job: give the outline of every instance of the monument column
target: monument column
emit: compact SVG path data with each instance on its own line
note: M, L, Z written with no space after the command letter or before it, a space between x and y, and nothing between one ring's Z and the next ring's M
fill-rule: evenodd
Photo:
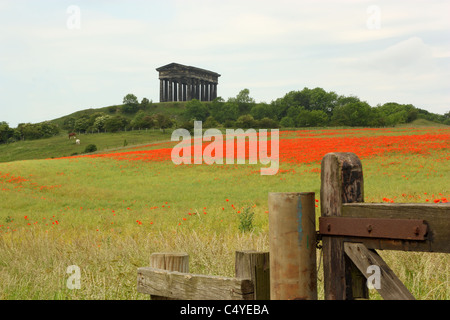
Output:
M169 98L168 93L169 89L168 87L169 83L168 85L168 80L166 79L162 81L164 81L164 102L167 102Z
M212 82L208 82L208 94L209 96L208 101L212 101Z
M168 82L168 101L173 101L173 83L171 79L169 79Z
M212 98L213 94L212 90L213 88L213 84L210 82L208 82L208 97L209 95L208 101L212 101L213 100Z
M163 90L164 92L163 87L163 81L164 80L160 79L160 102L163 102L164 97L163 96Z
M178 101L183 101L183 86L181 82L182 81L178 81Z
M173 94L173 101L178 101L178 83L175 79L173 82L174 89Z
M203 91L202 98L203 96L203 101L207 101L208 96L207 95L207 82L205 81L203 81L203 86L202 84Z
M186 98L189 102L190 99L191 101L193 96L192 89L192 79L188 79L187 81L186 88L187 86L186 94Z
M200 100L200 85L198 80L196 78L195 83L195 99Z

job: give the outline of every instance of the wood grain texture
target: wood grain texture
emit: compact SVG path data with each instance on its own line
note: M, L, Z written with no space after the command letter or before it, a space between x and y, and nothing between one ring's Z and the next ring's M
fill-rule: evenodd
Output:
M321 188L320 192L321 212L321 217L337 217L342 216L342 204L347 203L364 202L364 187L362 165L358 157L352 153L329 153L322 158L321 169ZM322 236L323 252L324 292L326 300L345 300L357 298L368 298L368 293L364 283L360 280L364 277L360 275L353 265L352 267L351 261L347 260L344 252L343 237Z
M413 296L379 255L374 251L370 250L361 243L350 243L346 242L344 245L345 251L347 255L358 268L367 278L370 276L367 272L367 268L374 265L380 267L380 286L377 290L385 300L415 300L414 296Z
M175 299L190 300L249 300L253 299L254 293L254 287L251 279L241 279L224 277L182 273L174 271L169 271L147 267L138 268L137 287L138 292Z
M245 251L236 251L235 260L235 272L236 278L247 279L251 279L254 285L254 300L270 300L270 269L269 252L260 252L252 250Z

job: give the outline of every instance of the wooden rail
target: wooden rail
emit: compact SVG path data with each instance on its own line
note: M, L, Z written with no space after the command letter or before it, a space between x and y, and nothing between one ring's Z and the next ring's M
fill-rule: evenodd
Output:
M195 274L188 273L188 255L184 253L179 254L169 253L155 253L151 255L150 261L150 265L155 267L146 267L138 268L137 289L140 293L150 294L153 300L171 299L194 300L267 300L270 298L269 283L269 267L268 252L246 251L238 251L236 254L236 261L235 266L236 274L236 278ZM176 271L180 270L185 272Z

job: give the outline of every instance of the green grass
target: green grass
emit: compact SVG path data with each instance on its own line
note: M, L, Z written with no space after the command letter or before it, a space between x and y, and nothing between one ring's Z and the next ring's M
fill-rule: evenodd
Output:
M69 140L67 134L62 134L51 138L17 142L9 144L0 144L0 162L7 162L20 160L41 159L64 157L69 156L75 153L80 154L84 153L86 146L90 144L96 144L98 152L123 148L126 143L129 147L134 145L147 144L164 140L170 140L171 135L168 131L164 133L157 129L149 129L147 130L139 130L114 133L87 134L83 134L76 136L81 142L80 146L76 144L73 138Z
M44 159L0 163L0 299L148 299L148 296L136 292L136 268L148 265L151 253L165 251L182 251L190 254L190 273L234 276L234 251L251 249L268 251L268 192L315 192L318 199L320 194L320 164L282 164L280 173L273 176L260 176L258 170L260 165L190 165L176 166L170 162L120 161L108 158L71 158L58 160ZM365 184L365 202L382 202L385 197L400 202L424 202L435 197L450 195L448 183L450 172L446 152L442 150L426 156L415 154L394 154L362 160ZM449 283L450 255L394 252L380 252L386 261L417 299L450 299ZM87 136L80 138L87 145L89 137L101 149L121 146L125 137L131 146L133 133L137 144L166 137L157 132L152 137L140 132ZM78 265L81 271L81 290L69 290L66 285L69 275L66 271L69 265ZM250 230L242 231L243 214L248 207L253 213ZM54 152L61 151L69 139L59 141L55 140ZM319 280L319 297L323 298L323 283Z
M73 113L50 121L51 122L60 126L63 127L64 121L70 118L78 118L84 115L88 115L89 116L95 113L103 113L112 116L116 115L120 115L128 119L128 120L132 120L137 113L126 113L119 111L123 105L117 105L115 106L110 106L98 108L92 108L80 110ZM170 116L176 119L181 116L185 109L186 102L165 102L161 103L152 103L143 110L147 115L152 115L160 113L166 115Z
M397 125L400 127L448 127L448 125L443 124L431 121L424 119L417 119L407 124Z

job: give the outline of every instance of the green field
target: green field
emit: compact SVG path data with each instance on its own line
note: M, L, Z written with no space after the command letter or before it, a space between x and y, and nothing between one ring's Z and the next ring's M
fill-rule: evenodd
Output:
M95 143L100 150L123 147L125 139L130 146L171 139L169 135L157 131L86 135L81 136L84 145L78 146L63 136L15 145L1 145L1 161L37 158L41 159L0 163L0 299L149 299L136 291L136 272L138 267L147 266L151 252L169 251L186 252L190 255L190 273L234 276L234 254L236 250L254 249L268 251L268 209L267 198L269 192L315 192L318 200L320 193L320 163L281 163L280 172L273 176L261 176L258 172L260 165L188 165L176 166L170 161L145 161L119 160L107 157L97 158L79 157L60 159L46 158L67 156L82 149L89 143ZM444 141L444 146L427 153L394 153L362 158L365 182L365 202L437 202L450 197L448 155L450 141ZM386 261L417 299L450 299L450 257L444 254L393 252L380 252ZM81 271L81 289L68 289L66 284L70 275L65 272L70 265L78 265ZM246 207L256 214L250 230L244 232L240 226L240 217ZM377 130L357 132L359 136L374 137L381 134ZM322 276L319 272L319 297L323 298ZM406 135L412 133L395 129L391 135ZM332 135L332 130L322 130L323 136ZM376 292L371 292L371 298L380 298ZM441 129L447 135L450 129Z
M42 159L64 157L84 153L86 146L90 144L95 144L99 152L105 152L122 148L127 145L131 146L134 145L147 144L158 141L170 140L171 132L162 132L158 129L148 129L148 130L111 133L81 134L76 137L81 141L81 145L77 145L74 138L69 139L67 134L62 134L50 138L35 140L21 141L9 144L0 144L0 162L7 162L21 160Z

